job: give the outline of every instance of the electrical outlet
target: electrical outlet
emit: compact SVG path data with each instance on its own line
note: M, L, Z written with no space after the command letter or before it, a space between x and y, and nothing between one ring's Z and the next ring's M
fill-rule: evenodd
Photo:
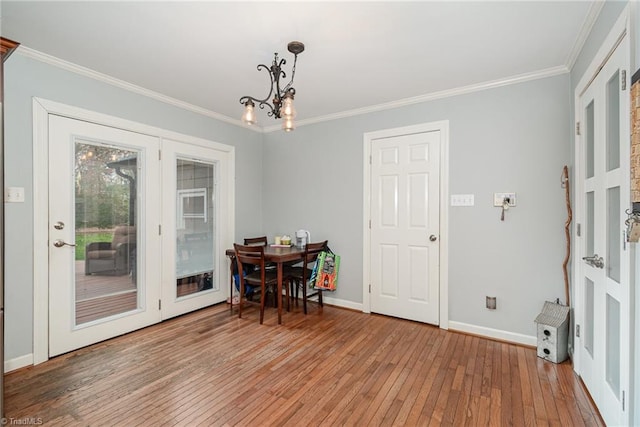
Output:
M488 309L495 310L496 308L496 297L492 297L486 296L486 308Z
M497 207L502 207L504 202L504 200L508 198L508 201L509 207L515 207L516 205L516 194L515 192L511 193L506 192L508 193L494 193L494 206Z

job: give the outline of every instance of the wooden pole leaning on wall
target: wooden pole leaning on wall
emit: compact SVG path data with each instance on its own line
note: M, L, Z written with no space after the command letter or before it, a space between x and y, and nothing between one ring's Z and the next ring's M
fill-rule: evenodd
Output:
M572 221L572 211L570 195L570 188L568 166L564 165L561 178L561 185L565 190L567 213L567 219L565 223L566 249L566 253L563 265L563 269L565 289L565 302L567 306L570 306L570 293L569 278L567 266L570 259L571 251L571 240L570 225Z

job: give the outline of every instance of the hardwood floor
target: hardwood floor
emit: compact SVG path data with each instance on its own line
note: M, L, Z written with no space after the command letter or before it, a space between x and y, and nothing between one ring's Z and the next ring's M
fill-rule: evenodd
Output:
M305 317L300 306L283 316L283 324L278 327L275 309L266 310L264 326L259 325L257 308L244 309L242 320L230 315L226 304L221 304L60 356L43 364L5 374L5 415L14 419L37 418L50 425L124 425L128 426L195 425L304 426L311 425L416 426L439 425L523 425L604 426L569 363L558 365L536 358L536 350L446 331L428 325L325 306L321 312L314 303Z

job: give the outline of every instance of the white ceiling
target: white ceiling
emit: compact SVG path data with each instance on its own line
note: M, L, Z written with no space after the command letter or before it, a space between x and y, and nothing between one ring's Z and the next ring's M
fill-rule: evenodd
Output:
M258 63L271 64L275 51L288 60L285 70L289 73L293 57L285 48L290 40L301 40L307 48L298 58L295 83L299 123L411 102L493 82L522 79L565 72L570 68L602 4L590 1L553 1L327 2L210 2L162 2L148 1L126 2L42 2L1 0L1 35L22 43L26 52L41 52L195 106L237 121L243 111L238 99L245 94L263 98L268 92L269 79L266 72L255 70ZM259 125L267 128L279 123L259 112Z

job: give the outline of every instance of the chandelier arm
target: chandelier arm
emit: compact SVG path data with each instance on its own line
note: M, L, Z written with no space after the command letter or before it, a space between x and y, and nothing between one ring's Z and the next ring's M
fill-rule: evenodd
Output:
M255 104L257 104L260 109L265 109L266 105L269 109L268 113L267 111L268 116L273 116L275 113L275 109L273 105L268 102L268 98L262 100L251 96L244 96L240 98L240 103L244 105L247 103L245 102L251 101Z
M275 68L275 74L273 71L275 83L276 88L275 89L276 96L279 100L283 98L285 92L280 89L280 78L286 78L286 74L281 67L286 64L286 59L282 58L279 62ZM275 60L273 65L276 65ZM277 60L277 55L276 58Z
M239 101L241 104L245 104L249 100L253 102L258 104L261 109L265 109L265 105L269 107L268 116L273 116L276 112L274 106L268 102L270 99L274 91L274 76L269 67L263 64L258 64L257 68L259 72L262 68L268 73L271 82L269 94L263 99L256 98L251 96L245 96L241 97Z
M298 54L294 55L294 63L292 69L291 79L288 84L284 87L283 92L282 91L284 97L284 93L285 95L291 87L293 83L295 75L296 66L297 60L297 55ZM284 74L283 72L283 77L287 77Z

